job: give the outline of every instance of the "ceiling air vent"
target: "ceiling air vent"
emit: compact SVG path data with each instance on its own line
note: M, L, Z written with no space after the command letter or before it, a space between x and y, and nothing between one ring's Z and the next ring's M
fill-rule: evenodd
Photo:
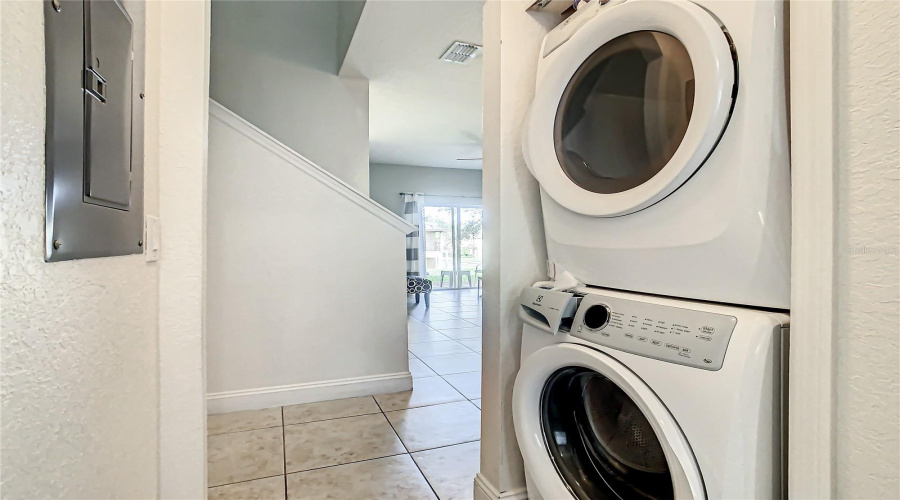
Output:
M455 41L440 58L441 60L454 63L465 64L469 62L480 54L482 50L482 46L456 41Z

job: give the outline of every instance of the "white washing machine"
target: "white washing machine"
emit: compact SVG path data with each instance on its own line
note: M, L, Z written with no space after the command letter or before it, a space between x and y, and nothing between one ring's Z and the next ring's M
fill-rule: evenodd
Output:
M770 312L580 287L570 294L527 287L522 293L523 331L522 364L514 385L513 414L517 439L525 464L529 499L561 500L566 499L768 499L784 497L783 479L782 358L786 359L788 315Z
M591 0L546 36L541 49L535 96L524 127L523 142L526 163L540 184L549 259L589 285L672 296L780 309L789 309L790 213L790 182L784 58L784 5L781 1L639 0Z

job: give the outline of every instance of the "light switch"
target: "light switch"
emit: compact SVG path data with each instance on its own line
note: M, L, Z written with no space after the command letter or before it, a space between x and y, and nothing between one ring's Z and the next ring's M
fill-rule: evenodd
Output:
M159 218L152 216L145 216L145 235L144 239L145 257L147 262L159 261L160 247L160 229Z

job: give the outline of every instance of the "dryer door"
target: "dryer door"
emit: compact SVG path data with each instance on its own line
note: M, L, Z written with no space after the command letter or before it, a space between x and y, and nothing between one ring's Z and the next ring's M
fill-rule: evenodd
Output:
M517 376L514 389L514 418L516 433L529 477L543 498L612 499L644 498L651 499L705 499L706 495L698 465L683 433L665 406L644 382L626 367L606 354L583 346L563 343L542 348L526 359Z
M688 0L632 0L609 8L590 20L561 47L549 55L531 107L523 139L527 164L546 192L563 207L585 215L607 217L627 215L659 202L683 184L705 162L722 134L730 114L736 79L736 66L730 41L715 17Z

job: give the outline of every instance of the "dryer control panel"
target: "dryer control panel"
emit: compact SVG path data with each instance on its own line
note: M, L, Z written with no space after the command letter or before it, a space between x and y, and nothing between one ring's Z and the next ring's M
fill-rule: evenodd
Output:
M727 347L738 320L733 316L712 313L600 295L589 294L582 299L572 324L571 335L593 343L660 360L715 371L722 367Z

